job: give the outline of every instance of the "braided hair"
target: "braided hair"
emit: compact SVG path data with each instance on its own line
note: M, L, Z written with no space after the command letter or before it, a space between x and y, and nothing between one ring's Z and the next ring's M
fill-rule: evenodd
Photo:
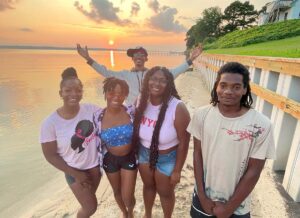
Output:
M124 80L119 79L114 77L107 77L103 82L103 94L107 93L108 92L113 91L117 85L120 85L122 91L125 96L128 96L129 92L129 87L126 81Z
M248 69L243 65L237 62L229 62L227 63L221 67L217 73L217 77L212 90L211 93L211 98L210 103L214 106L216 106L219 101L218 99L217 92L217 87L220 81L221 77L222 74L227 73L239 74L243 76L243 85L247 90L245 95L243 95L240 101L240 106L242 107L243 106L247 108L251 108L253 101L251 93L250 82L250 78Z
M152 137L150 149L150 168L154 170L158 159L158 150L160 130L164 120L169 101L173 97L180 99L177 91L175 87L174 78L173 76L167 68L157 66L150 69L145 76L142 86L140 101L137 107L135 115L134 124L134 130L132 140L132 144L135 151L137 153L140 142L139 137L140 124L147 106L150 97L149 92L149 88L148 84L150 79L155 73L159 71L163 72L164 76L166 77L167 83L165 90L162 97L162 103L156 124L155 125Z

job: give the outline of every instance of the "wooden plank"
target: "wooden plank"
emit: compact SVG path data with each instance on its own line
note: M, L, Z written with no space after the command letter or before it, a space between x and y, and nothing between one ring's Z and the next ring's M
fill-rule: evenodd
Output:
M264 88L254 83L251 83L251 90L253 93L267 101L273 105L284 111L299 120L300 120L300 103L286 97L280 95L274 92Z
M298 58L274 58L268 57L246 56L235 55L213 54L206 54L208 53L201 55L200 59L201 58L212 58L228 62L233 61L239 62L247 66L252 67L259 68L280 73L282 73L294 76L300 77L300 59Z

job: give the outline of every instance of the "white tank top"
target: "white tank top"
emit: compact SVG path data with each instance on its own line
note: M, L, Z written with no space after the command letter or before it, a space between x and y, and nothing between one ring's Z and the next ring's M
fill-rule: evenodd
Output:
M159 140L159 147L158 145L159 150L165 150L170 148L178 144L179 142L174 124L175 118L175 114L178 103L183 102L175 97L172 97L169 103L162 126L161 125ZM141 143L145 148L150 148L153 133L156 122L160 111L161 105L154 106L149 101L141 121L139 134Z

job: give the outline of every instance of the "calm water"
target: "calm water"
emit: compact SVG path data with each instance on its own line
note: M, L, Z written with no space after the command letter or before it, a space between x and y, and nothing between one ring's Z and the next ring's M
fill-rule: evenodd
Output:
M75 51L53 51L31 50L0 50L0 158L0 213L9 208L13 209L21 199L25 199L37 189L41 190L49 188L44 185L57 176L58 171L48 164L43 157L40 144L38 142L40 124L43 119L62 104L61 100L58 94L59 89L60 75L63 69L67 67L72 66L76 68L79 76L84 85L84 95L83 102L89 102L104 106L105 104L102 94L102 77L95 73ZM115 70L128 69L132 67L131 59L127 57L125 53L120 53L102 52L91 52L91 56L108 67ZM169 67L176 66L182 62L184 58L183 56L159 56L151 55L149 59L147 66L161 65Z

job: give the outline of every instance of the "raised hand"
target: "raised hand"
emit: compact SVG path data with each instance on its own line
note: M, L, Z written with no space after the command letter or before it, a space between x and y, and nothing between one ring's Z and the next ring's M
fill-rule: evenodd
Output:
M202 44L199 44L198 46L193 49L192 50L190 54L190 60L193 61L202 53L203 49Z
M89 59L90 61L91 57L89 55L88 49L86 45L85 48L83 48L79 45L81 44L77 44L77 50L78 54L88 61Z

